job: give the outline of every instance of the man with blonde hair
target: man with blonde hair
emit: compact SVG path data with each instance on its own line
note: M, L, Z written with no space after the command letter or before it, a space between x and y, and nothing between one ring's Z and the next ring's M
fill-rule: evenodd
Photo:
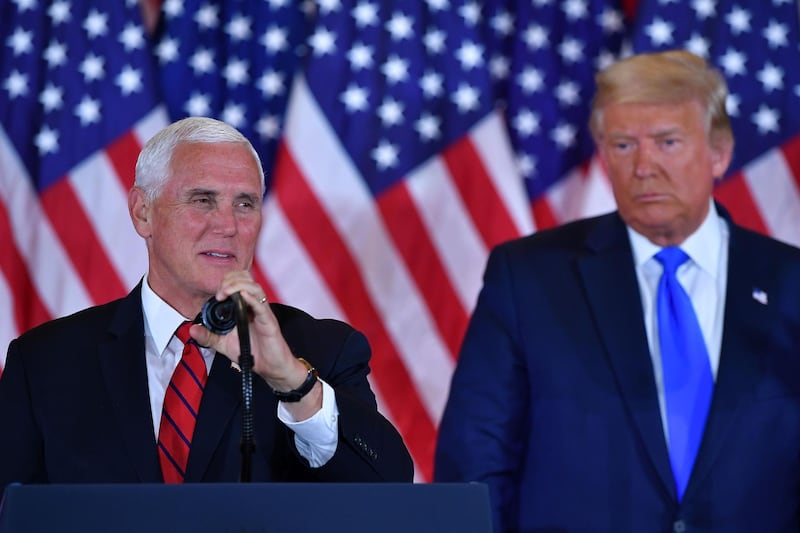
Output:
M683 50L630 56L599 72L590 125L616 199L617 211L504 243L492 251L486 268L484 285L465 337L439 433L434 477L440 481L481 481L489 484L496 532L608 531L615 532L712 531L716 532L799 531L800 520L800 250L737 226L712 196L715 181L723 177L733 156L734 140L725 107L727 90L722 76L700 58Z

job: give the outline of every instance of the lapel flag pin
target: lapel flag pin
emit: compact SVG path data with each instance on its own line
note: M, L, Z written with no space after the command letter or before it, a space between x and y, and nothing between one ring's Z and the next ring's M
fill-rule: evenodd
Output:
M754 288L752 294L752 298L763 305L768 305L768 296L766 292L758 288Z

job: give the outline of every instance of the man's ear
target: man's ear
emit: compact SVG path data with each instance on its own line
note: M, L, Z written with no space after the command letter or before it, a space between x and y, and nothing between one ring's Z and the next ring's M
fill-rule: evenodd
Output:
M714 178L718 180L722 178L728 169L733 157L734 141L732 136L721 132L712 135L710 140L712 152L712 170Z
M146 239L151 235L150 218L150 208L144 190L139 187L135 186L129 191L128 198L128 207L130 216L134 227L137 233L142 237Z

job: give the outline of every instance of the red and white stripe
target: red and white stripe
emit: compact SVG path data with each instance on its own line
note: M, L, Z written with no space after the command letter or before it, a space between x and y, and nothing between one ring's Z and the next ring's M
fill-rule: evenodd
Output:
M778 149L773 149L752 162L734 176L717 186L714 194L730 211L735 221L750 228L775 237L796 246L800 246L800 136L797 136Z
M317 316L332 316L346 320L366 334L374 351L371 380L383 411L399 427L416 461L419 479L431 479L435 430L443 411L459 345L480 286L483 267L491 245L531 230L532 224L521 181L515 178L511 156L500 119L493 115L481 123L470 136L454 144L447 152L424 163L404 180L374 197L343 149L301 76L297 78L287 113L286 129L274 175L273 188L265 206L265 226L258 245L257 262L279 300L302 308Z
M132 228L127 209L127 192L132 184L135 161L143 143L168 122L163 108L158 108L141 120L134 129L111 145L82 162L69 174L39 195L4 131L0 127L0 236L4 245L4 253L0 255L0 295L9 294L0 300L4 312L0 320L0 346L5 346L20 333L48 319L66 315L89 306L120 297L134 286L146 270L146 255L142 241ZM0 358L0 368L7 353L3 348Z

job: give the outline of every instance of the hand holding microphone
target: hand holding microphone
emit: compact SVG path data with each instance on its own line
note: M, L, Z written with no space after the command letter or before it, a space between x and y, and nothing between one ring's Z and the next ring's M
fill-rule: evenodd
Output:
M195 322L205 327L192 329L193 336L201 345L208 346L227 356L233 363L239 363L240 345L249 340L253 358L253 372L259 375L274 391L287 392L304 389L309 375L315 370L299 359L304 354L294 354L286 343L276 319L261 287L247 271L234 271L226 274L216 295L205 303ZM317 386L303 394L303 402L291 404L291 410L298 420L306 419L321 406L321 387ZM237 326L237 308L239 304L249 330L248 338L237 341L236 335L227 335Z
M219 335L223 335L228 333L236 327L237 323L236 309L237 305L235 299L240 298L238 294L235 294L219 302L215 297L210 298L203 306L202 310L195 319L193 323L201 324L210 331Z

